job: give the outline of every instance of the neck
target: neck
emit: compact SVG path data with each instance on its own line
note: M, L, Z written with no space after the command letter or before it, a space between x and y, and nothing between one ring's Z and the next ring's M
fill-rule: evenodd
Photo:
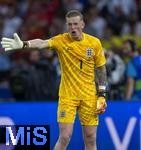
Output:
M82 41L84 38L83 34L79 35L81 36L74 37L70 35L70 37L74 40L78 41Z

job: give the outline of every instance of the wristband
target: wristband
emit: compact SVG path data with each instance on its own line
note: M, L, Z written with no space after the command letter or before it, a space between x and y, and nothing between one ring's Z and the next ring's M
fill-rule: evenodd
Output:
M106 98L106 86L104 85L99 85L98 88L98 97L102 97Z
M28 48L29 48L29 44L28 41L23 41L23 49Z
M106 86L104 85L99 85L98 88L98 90L102 91L100 90L105 91L106 91Z
M102 97L106 98L106 91L98 91L98 97Z

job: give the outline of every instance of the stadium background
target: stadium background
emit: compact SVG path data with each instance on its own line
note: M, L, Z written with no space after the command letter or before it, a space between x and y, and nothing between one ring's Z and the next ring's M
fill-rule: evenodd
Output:
M140 101L128 101L125 99L126 79L126 67L127 63L130 59L129 55L129 51L125 49L124 41L127 39L135 40L136 44L136 48L140 49L141 45L141 0L113 0L109 1L105 0L43 0L0 0L0 37L12 37L14 32L17 32L23 40L38 38L47 39L59 33L66 31L64 16L67 11L71 9L77 9L83 12L86 24L85 32L98 37L101 39L108 60L109 58L109 52L112 52L112 57L118 56L120 61L112 64L107 64L108 72L108 80L111 88L108 97L108 108L105 114L100 117L100 122L98 138L98 146L100 150L102 150L106 147L110 150L114 149L123 150L129 149L134 150L141 150L141 142ZM61 74L58 59L55 52L43 50L25 51L16 51L5 53L0 46L0 118L6 117L10 117L14 123L24 124L29 123L48 123L51 127L51 147L55 142L58 135L58 131L56 121L57 93ZM77 120L76 123L74 133L69 149L75 150L74 145L79 145L83 150L83 146L80 125ZM76 138L76 132L80 133L80 138ZM117 71L112 78L112 72ZM117 68L120 64L120 69Z

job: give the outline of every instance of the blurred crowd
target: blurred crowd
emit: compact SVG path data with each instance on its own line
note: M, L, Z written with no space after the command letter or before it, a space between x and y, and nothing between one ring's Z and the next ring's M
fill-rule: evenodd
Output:
M65 19L65 15L68 10L75 9L80 10L84 15L85 23L86 25L84 31L99 38L102 42L107 61L106 68L107 66L108 83L110 91L108 94L108 100L141 100L141 0L0 0L0 38L5 37L13 38L13 32L17 32L20 36L22 40L28 40L38 38L47 39L53 36L66 31ZM61 73L57 56L54 50L43 50L39 51L35 49L31 50L24 50L8 52L5 53L0 45L0 101L19 101L58 100L58 91Z

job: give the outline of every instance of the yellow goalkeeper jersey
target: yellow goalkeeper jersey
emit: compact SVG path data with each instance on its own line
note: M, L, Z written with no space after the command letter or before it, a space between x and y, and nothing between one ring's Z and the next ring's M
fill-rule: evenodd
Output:
M96 88L94 80L94 66L98 67L103 66L106 62L103 50L101 43L97 38L92 36L85 33L83 33L83 40L79 41L73 40L68 32L63 34L60 34L48 40L49 46L50 47L54 49L56 49L59 59L61 68L61 80L59 92L59 96L62 97L72 99L76 99L80 100L87 99L93 99L93 97L95 97L96 92Z

